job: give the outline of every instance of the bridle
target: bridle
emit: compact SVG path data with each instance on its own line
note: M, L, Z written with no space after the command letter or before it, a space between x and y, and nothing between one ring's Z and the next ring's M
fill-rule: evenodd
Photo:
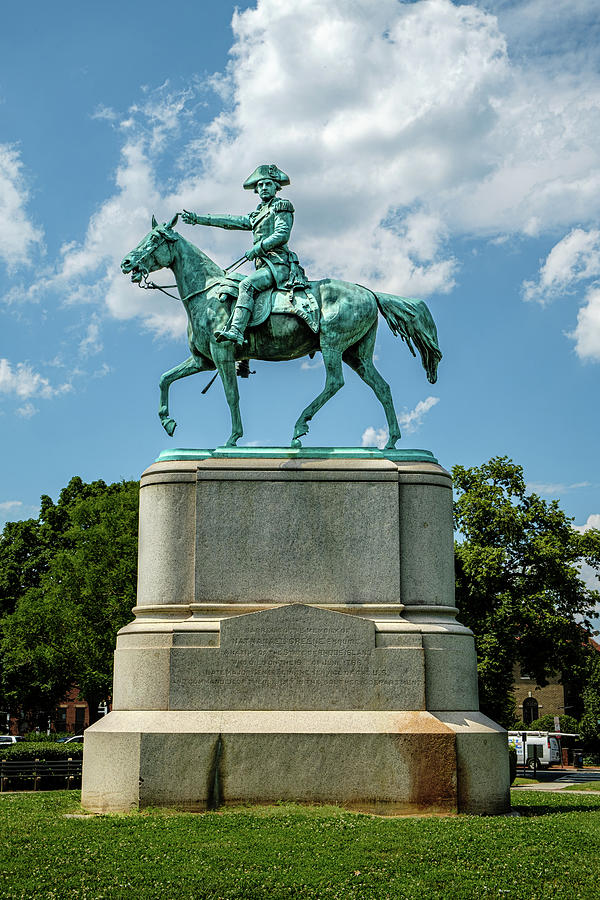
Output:
M162 238L158 243L154 244L136 261L134 267L141 273L141 280L136 283L138 287L144 289L157 289L173 299L180 300L181 298L169 293L165 288L170 288L177 287L177 284L168 285L162 286L148 280L150 271L144 263L147 258L158 250L164 243L172 243L162 231L160 231Z
M165 243L173 243L176 238L169 238L162 230L158 232L162 237L161 241L151 246L135 264L132 268L136 269L140 272L141 278L137 283L138 288L149 290L158 290L173 299L180 301L184 303L193 297L204 293L215 286L215 282L211 281L203 288L192 292L183 298L177 296L169 292L166 288L178 288L178 284L159 285L149 279L150 272L146 265L142 262L153 254ZM238 268L248 259L244 256L237 260L224 270L224 275ZM203 395L207 392L219 375L218 370L201 392ZM248 369L248 373L242 377L248 377L248 374L256 374Z
M169 292L166 288L177 288L178 284L171 284L162 286L148 280L150 272L148 268L140 262L136 262L135 267L141 274L141 279L137 284L138 288L149 290L157 290L174 299L184 303L193 297L204 293L214 286L214 282L208 284L203 288L192 292L183 298L177 296ZM164 243L173 243L175 238L171 239L162 230L158 232L162 236L162 240L151 247L140 259L145 260L150 255L156 252ZM224 270L225 275L241 266L248 259L244 256L237 260Z

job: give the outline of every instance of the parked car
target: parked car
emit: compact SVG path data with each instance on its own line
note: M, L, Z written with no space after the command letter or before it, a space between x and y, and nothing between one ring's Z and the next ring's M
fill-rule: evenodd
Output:
M21 736L5 735L0 735L0 746L3 745L14 744L23 741L25 739Z
M76 735L58 739L56 743L68 743L75 742L84 743L84 734L79 734L81 735Z

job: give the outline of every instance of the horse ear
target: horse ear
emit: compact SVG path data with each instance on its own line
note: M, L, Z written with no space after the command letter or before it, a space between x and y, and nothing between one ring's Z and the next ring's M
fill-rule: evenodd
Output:
M158 224L154 214L152 216L152 229L156 228Z
M170 221L170 222L166 223L166 228L168 229L172 229L177 223L179 217L179 213L176 213Z

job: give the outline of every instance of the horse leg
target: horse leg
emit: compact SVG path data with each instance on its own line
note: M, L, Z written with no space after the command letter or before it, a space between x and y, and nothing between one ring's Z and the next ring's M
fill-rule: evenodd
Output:
M239 405L239 393L237 381L234 346L230 342L225 343L211 344L212 355L223 384L227 402L231 413L232 429L230 436L224 446L236 446L237 440L243 436L243 429Z
M309 406L305 408L296 422L293 435L292 446L301 447L299 438L310 430L308 423L327 401L331 399L344 384L344 380L342 368L342 351L338 348L322 346L321 351L326 370L326 379L324 389Z
M389 439L386 445L386 449L393 449L400 438L401 434L393 402L391 390L388 384L377 370L373 362L373 356L377 326L376 321L363 338L343 353L343 361L352 368L366 384L370 386L381 403L387 419L389 434Z
M172 436L176 427L176 421L169 414L169 389L171 384L177 380L199 372L206 369L211 368L209 364L198 361L195 357L191 356L186 360L162 375L159 382L160 396L159 416L161 423L169 435Z

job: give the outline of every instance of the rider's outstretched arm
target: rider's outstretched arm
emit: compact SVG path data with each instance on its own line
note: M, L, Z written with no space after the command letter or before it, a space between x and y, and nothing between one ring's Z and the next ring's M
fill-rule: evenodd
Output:
M248 216L218 215L200 215L184 210L182 215L183 221L188 224L197 225L195 224L238 230L253 230Z

